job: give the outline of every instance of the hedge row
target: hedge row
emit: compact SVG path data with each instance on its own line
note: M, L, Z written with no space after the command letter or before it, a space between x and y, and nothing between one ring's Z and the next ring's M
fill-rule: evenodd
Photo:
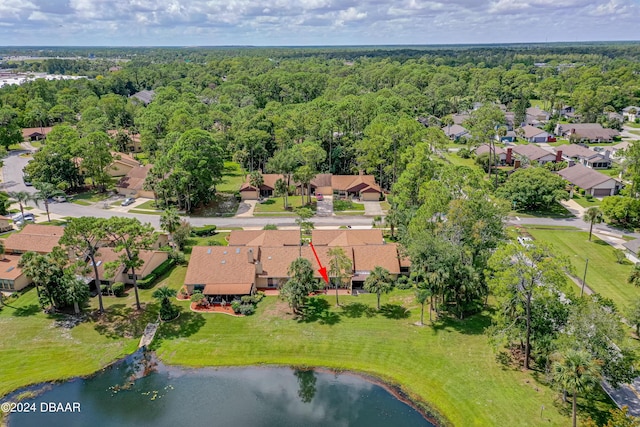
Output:
M216 225L204 225L206 226L196 227L192 227L191 232L193 236L201 237L212 236L216 234L216 229L217 229Z
M137 281L138 288L143 289L148 289L152 288L158 278L169 271L173 267L175 262L174 259L169 258L161 264L148 275L144 278Z

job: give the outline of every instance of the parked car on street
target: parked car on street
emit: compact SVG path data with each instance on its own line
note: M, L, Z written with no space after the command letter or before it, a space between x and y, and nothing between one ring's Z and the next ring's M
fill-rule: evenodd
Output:
M55 196L51 199L55 202L60 203L66 202L67 200L65 196Z
M128 206L134 203L135 202L135 198L127 198L122 202L121 206Z
M10 218L14 221L14 223L25 221L29 221L34 222L35 220L35 215L31 213L24 213L24 219L22 213L18 213L14 215Z

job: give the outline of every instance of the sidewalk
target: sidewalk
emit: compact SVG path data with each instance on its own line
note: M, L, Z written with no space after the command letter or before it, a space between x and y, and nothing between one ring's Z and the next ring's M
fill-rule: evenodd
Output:
M575 201L571 199L567 200L563 200L559 203L567 209L567 210L580 219L582 219L582 218L584 214L587 209L581 206Z

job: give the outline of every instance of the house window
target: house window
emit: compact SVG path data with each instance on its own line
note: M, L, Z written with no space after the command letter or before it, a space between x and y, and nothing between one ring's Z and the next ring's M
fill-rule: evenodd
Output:
M276 288L278 285L278 279L274 278L268 278L267 281L267 286L270 288Z
M194 285L194 292L197 291L203 292L205 287L204 285Z

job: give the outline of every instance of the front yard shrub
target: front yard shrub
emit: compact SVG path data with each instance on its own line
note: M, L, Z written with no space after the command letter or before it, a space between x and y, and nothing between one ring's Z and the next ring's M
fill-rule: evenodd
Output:
M191 232L192 236L201 237L212 236L216 234L217 225L206 225L205 226L197 227L193 227L191 228Z
M411 282L407 276L402 275L400 276L399 276L396 282L396 287L399 289L404 290L409 289L413 286Z
M253 296L249 295L245 295L241 297L241 302L244 304L251 304L255 301L253 301Z
M247 305L243 304L239 306L239 312L244 315L250 315L254 313L255 312L255 308L254 305L250 304Z
M242 305L240 301L235 300L231 303L231 307L232 309L235 313L240 313L240 310Z
M195 291L192 295L190 300L198 305L200 305L205 298L205 296L199 291Z
M117 282L113 284L111 288L113 293L116 297L120 297L124 296L125 291L125 287L124 283L120 282Z

